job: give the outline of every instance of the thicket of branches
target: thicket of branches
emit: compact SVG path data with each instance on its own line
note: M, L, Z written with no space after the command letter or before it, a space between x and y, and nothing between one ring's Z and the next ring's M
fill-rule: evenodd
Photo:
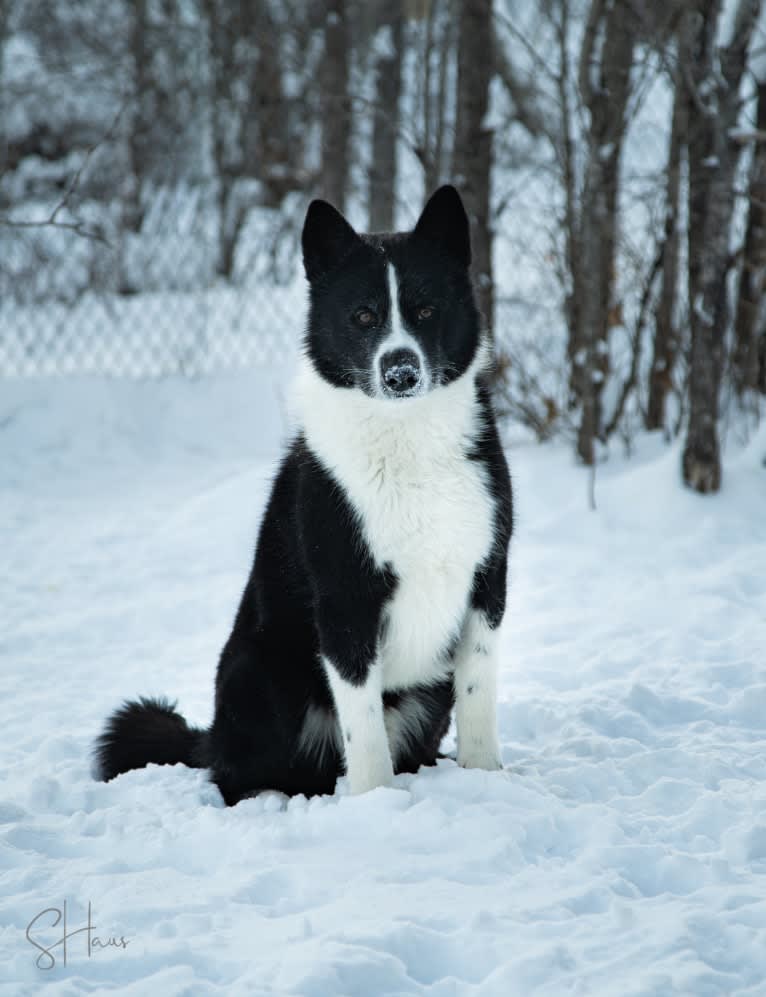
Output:
M500 409L542 438L568 433L581 461L592 465L611 436L629 440L640 426L684 437L683 479L700 492L717 491L721 478L719 434L724 413L756 419L766 387L766 25L763 0L497 0L314 0L294 4L271 0L94 0L90 2L0 0L0 233L2 294L66 297L68 281L125 295L201 282L238 282L252 265L265 283L294 273L297 234L307 198L324 195L374 231L411 220L424 194L446 180L461 188L472 221L478 298L498 351L497 398ZM142 250L151 227L167 229L191 202L203 219L196 233L203 261L184 276L157 268ZM53 252L40 231L52 228L111 247L86 252L76 277L67 277L68 242ZM527 287L517 274L527 266L552 278ZM653 125L651 149L636 140L640 121ZM40 285L39 275L52 259L62 278Z

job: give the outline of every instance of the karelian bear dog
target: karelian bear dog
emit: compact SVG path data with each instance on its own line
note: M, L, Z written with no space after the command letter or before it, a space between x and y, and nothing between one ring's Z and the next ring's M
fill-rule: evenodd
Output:
M310 308L297 393L300 427L281 463L260 530L254 563L217 670L214 717L209 730L190 728L168 701L145 699L126 703L109 719L96 747L96 766L102 780L149 763L178 763L207 768L228 805L264 790L306 795L332 793L339 775L346 774L352 794L391 784L394 774L434 764L455 707L458 765L489 770L501 768L496 715L496 644L505 606L507 553L512 527L511 483L490 403L491 346L482 327L471 285L469 223L456 189L445 185L432 196L411 233L359 235L330 203L315 201L309 206L302 235L303 258L310 291Z

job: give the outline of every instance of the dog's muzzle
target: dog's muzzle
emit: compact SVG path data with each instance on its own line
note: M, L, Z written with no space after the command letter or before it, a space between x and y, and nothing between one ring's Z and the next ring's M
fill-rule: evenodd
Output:
M416 394L421 384L422 374L419 358L413 350L405 348L398 348L384 354L380 359L380 376L384 393L392 397L407 397Z

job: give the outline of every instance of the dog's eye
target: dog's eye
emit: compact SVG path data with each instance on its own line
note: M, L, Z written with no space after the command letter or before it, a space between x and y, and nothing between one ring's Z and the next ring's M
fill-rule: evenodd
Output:
M361 308L355 313L354 317L357 324L363 327L368 328L372 327L377 324L377 316L375 312L368 308Z
M432 306L423 306L417 309L417 317L419 321L426 321L432 318L434 314L435 310Z

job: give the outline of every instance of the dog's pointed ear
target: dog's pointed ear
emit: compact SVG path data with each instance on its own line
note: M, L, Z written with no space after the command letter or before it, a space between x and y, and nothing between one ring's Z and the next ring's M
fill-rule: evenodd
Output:
M307 278L311 283L337 265L361 242L358 235L338 210L324 200L313 200L308 208L302 234L302 245L304 266Z
M443 185L429 199L414 229L415 236L441 247L466 268L470 265L471 259L470 232L469 221L459 193L452 185Z

